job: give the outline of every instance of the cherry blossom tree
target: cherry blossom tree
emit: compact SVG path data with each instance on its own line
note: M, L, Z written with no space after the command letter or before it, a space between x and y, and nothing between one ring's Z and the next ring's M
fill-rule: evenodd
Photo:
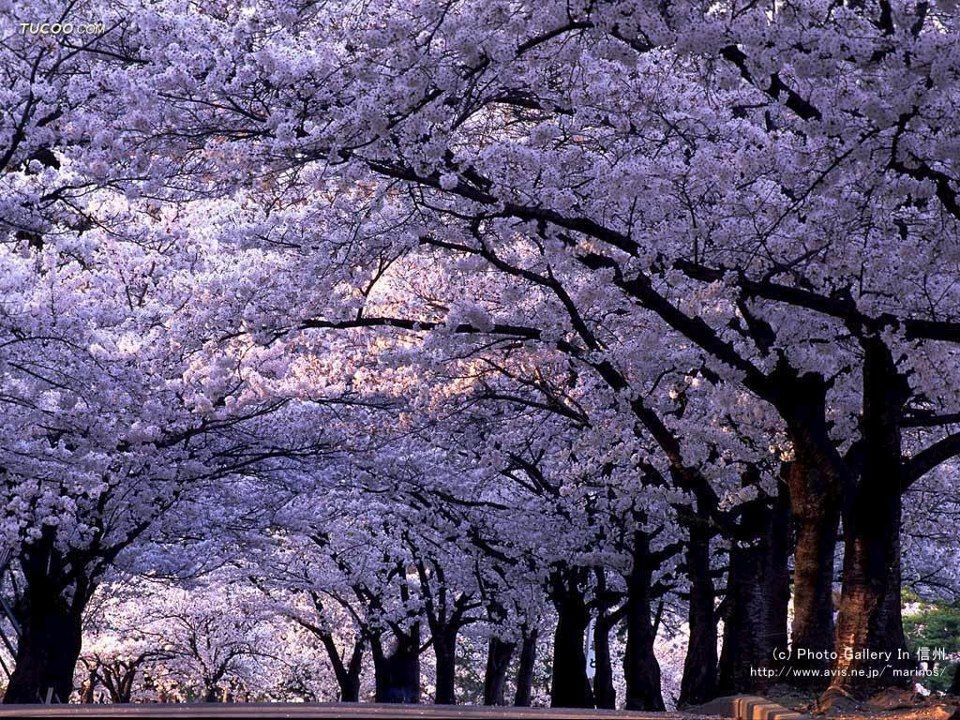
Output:
M279 623L270 643L305 636L320 644L343 700L360 700L368 664L377 701L419 701L426 686L437 703L455 702L458 654L468 634L486 633L485 701L503 703L506 672L518 649L517 704L527 703L538 632L552 654L551 703L564 706L616 706L610 634L624 627L624 706L662 710L664 680L655 650L667 616L683 619L686 641L678 704L764 687L751 668L772 668L789 641L791 681L864 697L883 683L908 683L900 589L945 596L957 590L956 535L948 531L960 448L957 123L958 31L954 3L923 1L508 3L486 0L207 3L202 7L164 1L4 7L0 69L8 80L0 122L0 467L5 489L1 540L12 561L4 578L17 638L6 702L69 697L87 614L112 573L164 580L184 611L161 619L205 698L221 697L228 675L251 688L267 666L250 645L256 627L218 625L216 604L235 591ZM84 33L31 31L39 18L99 27ZM272 661L283 682L320 698L315 675L295 677ZM105 663L92 654L89 679L107 686ZM215 609L200 619L188 600L193 589ZM590 642L598 665L592 682L585 663ZM209 579L227 571L242 590ZM129 685L129 665L109 681Z

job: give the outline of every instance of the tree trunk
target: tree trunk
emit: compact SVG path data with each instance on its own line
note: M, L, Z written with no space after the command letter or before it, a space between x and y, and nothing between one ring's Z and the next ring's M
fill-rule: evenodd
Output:
M910 674L893 674L890 669L905 671L915 663L907 657L901 612L899 555L900 551L899 523L900 515L900 493L869 492L870 499L863 498L850 516L845 531L845 551L842 592L837 625L836 655L832 686L843 688L847 693L863 698L880 687L903 686L910 684Z
M789 376L782 387L777 406L787 425L795 456L786 471L796 538L794 558L794 616L791 638L793 672L789 680L802 685L823 685L834 640L833 597L834 560L840 515L840 499L849 478L844 463L830 438L826 418L826 399L827 383L818 375L808 373L802 376Z
M117 702L122 703L130 703L132 699L133 689L137 671L137 665L134 664L123 673L121 681L118 685Z
M221 702L222 692L217 681L206 681L204 684L204 693L203 702L208 703L216 703Z
M395 634L396 646L391 654L385 655L379 638L372 642L375 671L375 701L383 703L420 703L419 626L415 625L409 632Z
M360 683L359 673L356 677L351 677L343 683L339 683L339 702L352 703L359 703Z
M595 673L593 683L593 694L596 707L604 709L614 709L616 705L616 693L613 681L609 636L612 625L606 613L601 613L594 627L594 653Z
M516 647L516 643L506 642L492 635L488 643L488 650L484 681L484 694L483 705L503 706L505 694L507 672Z
M575 569L565 573L555 572L553 582L554 588L552 598L558 617L554 639L553 660L553 669L550 694L552 707L573 707L592 708L594 704L592 692L586 670L585 637L590 615L581 588L585 578L585 570Z
M435 704L452 705L456 703L455 696L456 648L457 634L456 630L445 629L433 636L432 640L436 661L436 688L434 700Z
M836 657L831 686L861 697L883 686L910 684L910 677L892 672L908 670L913 664L907 655L901 615L900 532L903 473L900 421L902 408L910 394L908 383L898 373L888 350L879 339L870 341L866 348L863 373L863 407L861 430L864 447L863 472L844 507L844 552L843 583L837 624Z
M87 668L87 678L81 686L79 693L79 704L93 704L95 697L95 691L97 683L97 675L96 666L93 669Z
M718 673L718 694L725 695L748 693L762 693L774 681L779 663L774 658L775 651L784 652L787 647L787 612L789 600L788 554L789 550L789 501L784 487L776 498L758 498L745 504L731 538L730 560L725 604L724 635ZM759 479L745 477L745 486Z
M47 701L48 697L54 702L67 703L72 690L74 671L80 655L82 639L81 632L82 613L91 592L90 581L82 577L72 588L72 599L68 602L64 597L66 584L60 580L64 567L62 555L53 546L55 532L51 529L33 545L25 549L21 559L25 585L24 597L16 609L21 630L14 667L2 702L7 703L39 703Z
M101 671L103 684L106 689L112 703L125 703L130 702L133 683L136 674L137 660L128 665L121 660L115 660L110 664L105 663L101 665Z
M768 536L769 540L766 557L764 584L770 596L765 633L771 657L774 651L782 652L787 649L789 642L788 626L789 608L791 594L789 560L792 553L792 534L790 530L790 494L786 483L781 480L778 487L778 495L773 501L773 515ZM775 662L776 666L782 666L782 660Z
M341 702L359 702L360 686L364 645L364 640L361 634L354 644L350 659L341 678L338 674L338 680Z
M953 678L950 686L948 690L948 694L956 696L960 696L960 663L955 665Z
M717 646L717 621L715 608L716 594L710 564L710 547L711 529L703 518L697 516L689 520L689 540L686 551L686 568L690 583L688 621L690 635L681 683L678 705L683 706L701 704L716 696Z
M789 470L791 496L799 495L799 499L792 503L796 538L794 561L794 618L791 630L792 664L796 670L811 669L820 673L828 668L829 662L825 657L832 649L834 636L833 597L834 556L837 542L837 527L839 520L839 505L836 499L817 492L809 492L806 476L818 473L805 463L794 462ZM808 683L803 681L804 674L795 673L790 676L804 684L820 684L823 680L815 679Z
M533 678L535 666L538 637L538 630L535 628L528 630L524 628L521 650L518 665L514 706L521 707L528 707L531 702Z
M349 660L345 663L340 651L332 634L317 627L310 630L319 637L324 646L334 671L338 686L340 702L359 702L360 676L362 668L362 661L365 642L363 632L359 632L353 646Z
M626 580L627 592L626 621L627 631L624 661L624 671L626 690L626 710L664 711L665 707L662 696L660 667L654 652L656 633L651 618L651 584L653 569L649 551L649 539L646 534L638 531L634 535L632 569Z
M49 602L36 602L35 605L47 605L37 608L21 625L22 632L18 646L14 669L4 696L4 703L44 703L48 697L55 702L68 702L72 689L74 668L81 650L81 626L80 617L69 609L61 607L60 598L50 598Z

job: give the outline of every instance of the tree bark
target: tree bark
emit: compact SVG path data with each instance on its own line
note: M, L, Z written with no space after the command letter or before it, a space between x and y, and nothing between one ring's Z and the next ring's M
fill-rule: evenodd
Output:
M48 693L54 702L68 703L72 691L74 670L80 654L82 639L81 633L82 613L92 591L90 580L82 577L71 586L72 598L66 599L67 584L63 579L64 557L54 546L54 531L50 529L33 545L24 549L21 560L25 584L24 595L16 610L21 629L13 671L3 701L7 703L39 703L47 701Z
M800 496L793 504L793 510L796 539L794 559L794 618L791 630L793 665L798 670L806 668L821 672L830 665L825 656L832 650L834 634L833 595L834 556L837 542L837 525L839 521L839 505L836 499L816 491L809 491L806 476L818 474L805 459L793 463L790 470L790 482L791 496ZM796 680L804 675L795 673L790 676ZM811 684L820 684L822 680L814 679Z
M517 672L516 689L514 701L514 707L528 707L531 702L533 679L536 659L538 632L536 628L528 629L524 626Z
M203 702L208 703L217 703L222 701L222 691L217 683L205 683L204 697Z
M361 631L354 643L349 660L345 662L332 634L316 626L309 628L318 636L324 646L334 671L338 686L340 702L359 702L360 681L363 653L365 642Z
M686 568L690 583L688 622L690 634L678 701L678 705L683 706L701 704L716 696L717 648L717 622L715 606L716 594L710 566L710 547L711 529L704 519L698 516L689 520L689 539L686 550Z
M364 644L362 634L355 642L349 661L344 667L341 660L342 673L338 672L337 677L341 702L359 702L360 684Z
M774 658L775 651L784 652L787 647L787 614L789 599L788 555L789 551L789 503L786 488L782 487L776 498L760 497L745 504L735 527L731 543L724 621L724 634L718 672L718 693L722 695L745 693L762 693L772 683L779 664ZM756 482L757 478L745 478L745 484Z
M650 556L648 535L639 531L634 533L632 569L627 578L626 621L627 633L624 660L624 673L626 689L626 710L663 711L665 707L662 696L660 667L654 652L656 633L651 618L651 586L653 567Z
M97 669L95 665L92 669L89 666L85 668L87 671L87 678L82 684L79 693L79 704L93 704L95 697L95 691L97 683Z
M767 646L772 657L773 651L785 651L789 644L788 622L791 592L789 560L793 550L790 526L791 504L788 485L781 480L778 487L778 495L773 502L773 516L770 527L765 569L765 585L770 596L766 627ZM778 661L773 664L777 667L782 666L782 661Z
M131 702L134 683L139 667L143 663L145 655L128 662L121 660L115 660L111 663L99 663L100 679L107 691L111 701L116 704L122 704Z
M132 698L132 692L137 670L137 666L133 665L124 670L117 685L116 701L119 703L130 703Z
M595 673L593 683L593 693L596 708L614 709L616 705L616 692L614 687L609 637L612 625L606 613L601 613L596 622L593 633Z
M388 655L384 652L381 639L377 638L371 642L375 673L375 701L383 703L420 703L419 625L415 624L409 632L394 633L396 645L393 651Z
M507 673L516 647L516 643L506 642L492 635L488 643L487 659L484 678L484 694L483 705L504 706Z
M340 698L341 702L359 702L363 652L363 639L357 641L346 669L347 671L344 677L340 682Z
M864 449L862 474L844 505L844 550L843 581L837 624L836 657L831 685L860 698L883 686L908 685L911 681L907 673L900 675L891 670L905 671L914 665L907 655L901 615L900 536L901 495L904 484L900 424L902 409L910 394L909 384L897 371L888 349L878 338L866 343L863 371L863 407L861 426Z
M795 457L786 472L795 532L794 575L794 617L791 634L792 666L795 671L788 678L797 685L823 685L834 639L833 602L834 554L836 550L842 492L848 481L848 474L843 461L830 438L826 417L827 382L819 375L808 373L801 376L790 375L784 382L776 404L786 422Z
M594 708L594 700L586 670L585 637L589 619L589 612L583 595L582 586L585 580L585 570L575 569L564 572L554 572L552 598L558 618L554 639L553 664L550 695L552 707L573 707Z
M18 646L14 669L4 696L4 703L38 703L45 702L52 688L52 700L59 702L68 702L72 689L74 667L79 657L81 648L81 618L70 609L61 606L62 600L58 597L52 597L47 601L34 600L34 609L21 625L22 632Z
M455 696L456 650L457 634L456 629L445 629L441 632L434 634L432 640L436 661L436 686L434 704L452 705L456 703Z

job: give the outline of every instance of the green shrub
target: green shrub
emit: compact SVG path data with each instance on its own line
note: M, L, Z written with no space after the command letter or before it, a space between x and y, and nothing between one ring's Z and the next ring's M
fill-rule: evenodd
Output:
M924 678L921 683L930 690L945 691L949 688L953 675L957 670L956 658L960 653L960 603L938 603L924 604L919 612L904 617L904 628L909 649L916 654L920 648L928 648L930 652L942 648L947 653L948 661L939 660L939 670L946 664L950 662L951 655L954 660L953 667L937 676Z

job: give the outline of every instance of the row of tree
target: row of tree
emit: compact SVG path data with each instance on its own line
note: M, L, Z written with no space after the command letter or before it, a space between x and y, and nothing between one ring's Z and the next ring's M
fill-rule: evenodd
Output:
M911 680L912 662L903 658L902 586L933 597L958 593L956 517L960 414L960 131L955 118L960 49L953 3L906 1L525 3L455 0L359 3L101 2L35 2L5 10L0 69L7 83L0 119L0 441L7 703L69 697L92 609L135 577L189 588L228 567L231 587L242 586L324 647L342 699L359 699L363 668L372 662L378 701L419 701L421 653L434 650L436 702L454 702L459 641L468 626L486 627L485 700L502 703L510 658L518 658L517 701L529 701L538 634L551 636L550 699L555 706L615 705L610 637L623 637L623 704L630 709L663 709L663 681L655 644L682 622L686 648L676 701L692 705L724 692L764 689L770 672L798 684L858 695ZM32 33L20 23L56 17L97 34ZM207 698L224 678L215 662L200 673ZM585 649L589 631L598 670L591 681Z

